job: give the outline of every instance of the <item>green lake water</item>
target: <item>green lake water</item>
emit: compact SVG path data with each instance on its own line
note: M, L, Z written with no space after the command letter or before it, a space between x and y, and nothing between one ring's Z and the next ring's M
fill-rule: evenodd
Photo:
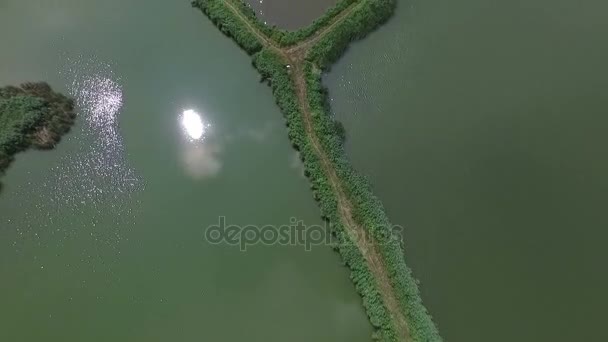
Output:
M337 254L322 246L307 252L301 247L256 246L243 253L237 247L205 243L203 230L224 215L231 224L287 224L293 216L313 225L321 222L300 164L287 139L282 117L267 86L261 83L247 56L185 1L129 1L7 0L0 2L0 85L45 79L56 89L77 97L80 114L77 125L55 151L22 153L1 181L0 218L0 341L196 341L368 341L372 330ZM608 87L607 3L602 1L430 1L400 1L395 18L364 41L355 43L325 78L336 117L347 127L347 150L356 167L369 177L393 222L405 226L406 260L421 283L422 296L446 341L606 341L608 334L602 325L608 279L603 265L608 259L605 207L608 191L607 127ZM250 1L267 22L293 28L311 21L334 2ZM187 108L199 112L207 126L202 141L190 141L180 125L180 117Z
M306 251L300 246L256 246L243 253L235 246L209 244L203 239L205 228L218 222L221 215L231 224L282 225L294 217L312 225L322 223L297 156L288 141L284 121L269 90L251 66L249 58L186 1L131 1L11 0L0 2L0 36L4 42L0 56L0 85L45 79L57 90L74 96L78 103L78 124L54 151L21 153L3 178L4 189L0 195L0 341L30 342L37 341L369 341L372 331L360 300L338 255L325 246ZM203 139L191 141L180 124L181 114L187 109L198 111L206 125Z
M347 149L356 167L369 177L394 224L404 225L407 262L421 282L422 296L446 341L544 341L608 341L603 321L608 303L607 242L608 158L605 153L608 142L608 43L608 1L533 1L427 0L423 1L400 1L395 17L366 40L354 44L326 78L336 117L346 125Z

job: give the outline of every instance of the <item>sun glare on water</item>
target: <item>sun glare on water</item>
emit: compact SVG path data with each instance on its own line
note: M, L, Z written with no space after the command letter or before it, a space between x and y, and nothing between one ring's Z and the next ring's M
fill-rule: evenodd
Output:
M182 115L182 120L181 122L183 127L190 138L194 140L198 140L202 138L205 132L206 127L202 120L201 115L195 111L191 109L184 111Z

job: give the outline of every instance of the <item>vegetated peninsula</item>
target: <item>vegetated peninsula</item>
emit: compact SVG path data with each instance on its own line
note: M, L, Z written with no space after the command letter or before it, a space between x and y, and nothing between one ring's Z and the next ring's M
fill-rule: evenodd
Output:
M60 140L63 135L69 131L75 120L74 101L64 95L54 92L47 83L41 82L37 83L25 83L18 87L10 86L0 88L0 175L2 175L13 159L15 154L32 147L39 149L52 149Z
M361 38L385 22L392 14L396 5L395 0L342 0L310 26L294 32L290 32L267 26L257 19L253 10L240 0L193 0L192 5L202 10L218 28L252 56L254 66L271 87L277 103L285 116L290 140L300 154L315 197L319 204L323 218L329 221L331 229L338 241L335 247L351 270L351 277L362 299L371 323L375 328L374 339L386 341L442 341L437 329L422 303L416 281L405 263L402 243L399 237L395 236L381 203L373 194L367 181L353 169L344 151L344 133L341 125L331 118L327 93L321 82L321 73L340 57L351 41Z

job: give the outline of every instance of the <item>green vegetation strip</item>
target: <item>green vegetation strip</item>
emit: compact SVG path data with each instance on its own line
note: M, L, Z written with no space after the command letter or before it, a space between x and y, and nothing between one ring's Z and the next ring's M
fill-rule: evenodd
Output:
M373 195L369 182L353 169L344 150L344 128L330 116L327 90L321 85L321 70L326 69L341 56L351 41L362 38L383 23L392 15L395 5L394 0L344 0L309 27L292 33L266 26L257 19L251 9L238 0L194 0L192 4L203 11L222 32L230 37L249 54L253 56L253 65L270 85L277 103L285 116L290 140L301 156L316 199L319 204L323 218L327 220L338 242L335 247L351 270L351 278L363 299L363 304L375 330L374 339L386 341L441 341L438 331L420 298L417 282L405 263L403 247L398 236L394 236L381 202Z
M50 86L45 83L27 83L18 87L8 86L0 89L0 174L4 173L16 153L32 147L40 149L51 149L56 145L64 134L68 132L75 120L74 101L61 94L53 92Z

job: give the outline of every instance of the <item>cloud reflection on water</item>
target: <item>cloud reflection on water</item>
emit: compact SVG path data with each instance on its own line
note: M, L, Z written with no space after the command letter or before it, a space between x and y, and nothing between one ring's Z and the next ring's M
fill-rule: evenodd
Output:
M220 160L221 146L217 143L207 139L210 132L211 126L203 117L200 113L193 109L188 109L183 111L180 117L180 124L184 134L185 141L183 141L181 155L181 161L187 175L194 179L199 180L215 176L220 172L222 165Z
M191 144L184 146L182 153L182 163L187 174L194 179L203 179L215 176L220 172L222 165L219 156L221 149L219 145L211 143L206 144L199 144L197 145Z

